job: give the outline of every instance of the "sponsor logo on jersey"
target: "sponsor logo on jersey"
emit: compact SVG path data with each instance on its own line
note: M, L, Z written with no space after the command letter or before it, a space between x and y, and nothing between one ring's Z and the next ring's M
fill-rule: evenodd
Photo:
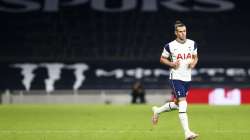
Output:
M182 53L184 54L179 53L177 56L177 59L183 59L181 60L186 59L191 59L192 57L191 53L186 53L188 54Z

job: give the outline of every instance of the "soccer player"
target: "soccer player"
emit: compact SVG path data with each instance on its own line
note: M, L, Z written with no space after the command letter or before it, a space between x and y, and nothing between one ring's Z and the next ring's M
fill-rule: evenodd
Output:
M155 126L158 121L160 113L178 109L179 111L179 117L182 127L184 131L185 137L186 140L191 140L197 138L199 134L192 132L189 128L187 112L187 103L186 99L188 91L190 86L191 76L191 71L196 65L198 61L197 51L197 47L196 43L192 40L186 38L186 34L187 32L185 24L180 21L176 21L175 26L174 24L175 30L176 39L169 43L164 46L162 54L160 58L161 63L170 67L170 74L169 79L171 88L172 88L175 99L176 100L172 102L168 102L161 107L153 106L152 108L153 114L152 121Z

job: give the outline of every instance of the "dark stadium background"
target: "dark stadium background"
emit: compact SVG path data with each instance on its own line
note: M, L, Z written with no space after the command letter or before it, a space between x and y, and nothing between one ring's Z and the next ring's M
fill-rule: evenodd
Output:
M45 0L30 0L26 1L20 0L0 0L0 16L1 20L0 25L0 70L1 76L0 89L3 91L7 89L14 90L24 90L25 88L22 82L23 76L20 68L14 68L13 65L30 63L39 66L33 71L35 76L32 81L30 89L36 89L45 90L44 80L49 77L46 67L43 67L39 64L46 63L59 63L67 65L82 63L88 65L88 70L83 71L85 78L78 89L128 89L135 80L140 80L145 84L145 88L160 89L167 88L167 75L155 76L156 69L168 69L167 67L160 64L159 59L164 44L174 39L173 23L177 20L183 21L188 26L188 38L195 40L198 44L199 58L199 63L197 67L197 72L194 76L194 86L199 87L215 87L219 86L228 87L248 87L250 82L250 64L249 27L250 23L249 14L249 2L241 0L213 0L209 1L203 0L184 0L180 3L173 0L133 0L129 1L123 0L57 0L53 1ZM55 89L66 89L71 90L75 80L74 69L68 69L64 67L60 69L61 71L60 78L55 81ZM108 72L114 71L118 69L122 71L122 75L115 77L115 75L107 76L97 76L97 71L102 70Z
M192 86L187 94L189 126L191 130L199 134L198 140L249 140L250 134L249 126L250 106L250 25L250 4L249 0L0 0L0 140L112 140L170 140L185 139L178 117L178 110L161 114L158 126L151 124L152 106L162 106L173 99L172 90L169 86L168 78L169 74L168 67L163 65L159 62L163 47L167 43L175 39L173 23L179 19L187 25L188 38L195 40L198 45L199 62L193 73ZM145 103L139 102L134 104L131 90L133 83L141 81L145 89Z

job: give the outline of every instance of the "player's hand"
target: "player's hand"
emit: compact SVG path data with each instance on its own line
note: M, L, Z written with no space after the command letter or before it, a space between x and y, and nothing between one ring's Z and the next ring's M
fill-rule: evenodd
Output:
M171 67L175 69L179 68L180 64L179 60L175 61L177 62L173 62L171 63Z
M192 62L190 64L189 62L188 68L193 69L194 68L196 64Z
M195 68L196 65L198 61L198 56L197 55L193 55L192 58L192 59L188 65L188 68L192 69Z

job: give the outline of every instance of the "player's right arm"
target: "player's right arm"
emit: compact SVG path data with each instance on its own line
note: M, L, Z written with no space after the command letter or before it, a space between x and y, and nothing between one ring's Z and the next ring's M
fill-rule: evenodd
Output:
M179 61L172 62L171 59L171 54L169 46L169 44L166 44L163 49L163 51L160 58L160 63L161 63L170 67L176 69L178 68L180 64Z
M160 63L161 63L170 67L176 69L178 68L180 64L179 61L173 62L170 61L170 59L163 56L161 56L160 59Z

